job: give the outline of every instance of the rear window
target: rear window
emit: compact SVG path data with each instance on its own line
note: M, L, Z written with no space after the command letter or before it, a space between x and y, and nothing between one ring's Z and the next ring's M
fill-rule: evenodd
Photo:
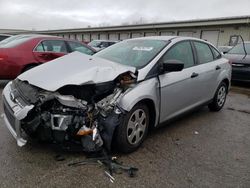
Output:
M18 36L13 36L6 39L0 42L0 46L4 48L7 48L14 47L23 43L31 39L33 37L29 36L22 36L16 35Z
M218 59L221 58L221 53L217 51L219 50L217 50L212 46L209 47L211 48L214 55L214 59Z
M90 46L93 47L99 47L100 46L102 42L100 41L94 41L96 40L93 41L87 44Z
M239 44L235 46L230 50L229 49L228 54L243 54L241 55L245 54L243 43ZM245 47L247 54L250 54L250 44L249 43L245 43Z
M0 35L0 41L1 41L9 37L10 36L6 36Z

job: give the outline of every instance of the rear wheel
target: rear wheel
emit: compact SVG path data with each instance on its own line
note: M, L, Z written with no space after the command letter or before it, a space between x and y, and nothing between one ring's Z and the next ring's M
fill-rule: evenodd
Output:
M123 152L128 153L135 151L142 143L146 137L148 131L149 123L149 111L147 106L143 104L136 104L132 109L125 117L123 123L119 126L117 128L115 138L117 149Z
M208 106L211 111L218 111L222 109L225 103L227 94L227 90L228 88L226 83L224 82L222 82L217 89L217 90L213 99L213 100Z

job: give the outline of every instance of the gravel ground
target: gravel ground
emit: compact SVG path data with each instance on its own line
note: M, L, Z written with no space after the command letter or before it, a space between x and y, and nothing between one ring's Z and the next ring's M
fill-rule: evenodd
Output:
M85 159L85 154L81 153L62 153L66 160L58 162L54 158L57 152L46 144L31 143L20 149L5 126L2 118L0 118L0 187L105 187L196 187L250 187L250 90L241 86L231 88L225 107L222 111L215 113L211 112L205 107L193 112L178 120L162 127L151 132L141 148L137 151L128 155L119 154L115 153L119 160L125 164L135 166L140 168L135 178L129 178L126 173L115 175L115 183L111 183L104 173L103 169L97 165L92 165L73 167L66 166L70 162ZM7 81L0 81L0 94ZM0 110L0 114L3 113L1 105Z

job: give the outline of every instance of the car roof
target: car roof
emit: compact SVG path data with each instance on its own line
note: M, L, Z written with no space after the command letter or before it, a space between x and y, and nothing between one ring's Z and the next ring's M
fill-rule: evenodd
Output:
M40 38L45 38L43 37L50 38L61 38L61 37L50 35L35 34L18 34L20 35L16 35L14 36L26 37L30 37L31 39Z
M178 41L185 40L195 40L210 43L206 41L205 40L192 37L178 36L149 36L147 37L142 37L138 38L128 39L126 40L160 40L169 41L174 40L174 39Z
M213 44L208 41L201 39L193 37L177 36L150 36L146 37L142 37L138 38L128 39L126 40L156 40L169 41L180 42L178 41L190 40L204 42L214 47L216 47Z
M178 37L176 36L149 36L147 37L141 37L137 38L127 39L125 40L163 40L167 41L172 40L172 39Z

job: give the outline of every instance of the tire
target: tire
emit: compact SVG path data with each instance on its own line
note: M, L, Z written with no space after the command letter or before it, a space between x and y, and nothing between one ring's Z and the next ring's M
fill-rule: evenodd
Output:
M227 95L227 91L228 87L226 83L224 82L222 82L217 89L214 97L212 102L208 105L208 107L210 110L211 111L216 111L214 112L220 111L223 107L225 103Z
M130 153L138 149L139 147L145 139L147 135L149 124L149 111L147 106L139 103L132 108L130 112L126 114L121 125L118 126L115 133L115 142L116 148L120 151L124 153Z

